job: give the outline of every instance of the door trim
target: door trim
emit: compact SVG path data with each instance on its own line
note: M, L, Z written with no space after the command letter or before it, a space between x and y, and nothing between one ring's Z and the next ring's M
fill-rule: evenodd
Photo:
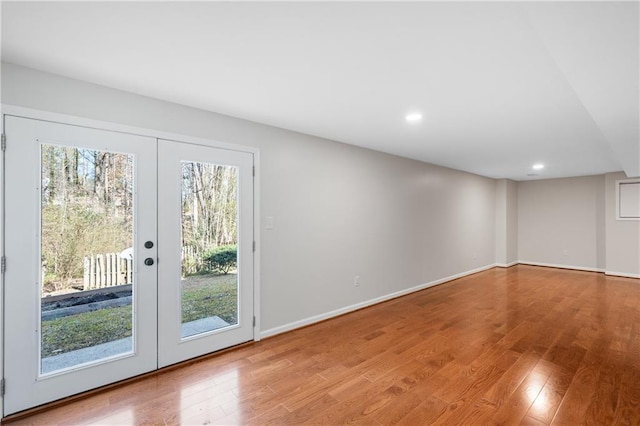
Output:
M189 143L210 147L252 153L254 160L255 169L253 195L253 233L256 246L253 258L253 281L254 289L253 306L255 321L253 332L254 341L259 341L261 333L261 260L261 178L260 149L253 146L234 144L214 139L190 136L178 133L163 131L94 119L63 114L6 104L1 104L2 118L0 122L1 133L4 134L5 116L13 116L91 128L116 132ZM4 203L4 187L5 183L4 168L4 152L1 152L0 169L0 256L5 256L4 237L5 224ZM0 278L0 378L4 377L4 356L5 352L4 339L4 273ZM0 393L0 418L4 418L4 398Z
M5 223L5 193L4 189L5 175L5 152L0 149L0 256L4 260L5 252L5 243L4 232L6 224ZM0 379L4 380L4 295L5 281L4 272L0 272ZM0 419L4 418L4 392L0 392ZM0 134L5 135L5 126L4 113L0 120Z

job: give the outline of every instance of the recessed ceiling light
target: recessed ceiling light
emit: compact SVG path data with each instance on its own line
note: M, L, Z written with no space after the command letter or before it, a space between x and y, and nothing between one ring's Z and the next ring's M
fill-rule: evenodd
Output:
M417 122L422 120L422 114L420 113L410 113L406 115L405 118L407 122Z
M535 170L540 170L544 168L545 167L544 164L540 163L537 163L532 166L532 168Z

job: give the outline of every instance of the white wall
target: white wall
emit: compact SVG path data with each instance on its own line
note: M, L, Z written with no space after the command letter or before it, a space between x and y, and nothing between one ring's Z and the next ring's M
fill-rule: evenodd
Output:
M507 179L499 179L495 181L496 191L495 200L496 204L495 225L495 262L501 266L507 266L507 240L508 236L507 227L507 192L506 188L507 184Z
M517 182L510 180L506 180L506 197L507 201L506 206L507 212L506 216L507 220L507 248L506 252L507 258L507 264L515 263L519 259L518 254L518 195Z
M605 190L606 204L606 260L607 264L606 269L609 274L625 275L640 278L640 221L636 220L616 220L616 206L615 181L628 178L624 173L610 173L605 176L606 192Z
M522 182L518 182L518 255L521 262L553 265L591 270L604 271L608 274L640 278L640 221L615 220L616 212L615 181L626 178L625 173L612 173L604 175Z
M261 254L262 258L262 330L283 330L294 324L360 303L494 263L495 183L490 179L213 113L148 98L3 63L2 68L2 103L256 147L261 150L261 217L274 216L275 230L262 230ZM361 286L353 287L354 275L361 275Z
M496 185L496 255L495 254L496 263L501 266L509 266L517 262L518 258L518 225L517 182L507 179L500 179L495 181Z
M518 201L518 252L519 260L525 262L598 270L604 270L603 251L598 247L603 247L602 232L604 221L602 214L602 199L604 176L588 176L582 177L519 182L517 187Z

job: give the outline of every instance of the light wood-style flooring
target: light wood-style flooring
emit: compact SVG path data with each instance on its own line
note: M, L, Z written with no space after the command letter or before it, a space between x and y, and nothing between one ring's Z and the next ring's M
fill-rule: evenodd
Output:
M155 424L314 424L493 425L581 425L640 425L640 280L610 277L601 274L521 265L506 269L492 269L343 316L204 359L190 365L167 371L11 422L15 424L104 425Z

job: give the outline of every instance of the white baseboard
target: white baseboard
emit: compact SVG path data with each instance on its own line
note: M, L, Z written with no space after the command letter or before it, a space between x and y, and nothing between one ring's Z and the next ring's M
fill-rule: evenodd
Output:
M619 272L611 271L600 268L594 268L588 267L567 265L553 264L538 262L527 261L519 260L519 261L510 263L510 264L503 266L503 264L496 263L496 266L501 267L506 267L511 266L515 264L519 264L535 266L550 267L564 269L578 270L582 271L604 273L607 275L623 277L628 278L640 278L640 274L629 273L623 272Z
M550 267L564 269L578 270L582 271L595 272L605 272L605 270L600 268L595 268L579 266L568 265L554 264L538 262L519 260L517 263L525 265L537 266Z
M517 265L520 262L516 261L513 261L509 263L496 263L495 265L496 267L505 268L509 268L509 267Z
M423 284L410 288L382 296L314 316L263 331L259 334L261 339L273 336L322 321L354 311L421 290L463 277L487 270L496 266L496 264L491 264L482 267Z
M622 277L629 278L633 278L640 279L640 274L625 273L621 272L609 271L605 271L605 274L608 275Z

